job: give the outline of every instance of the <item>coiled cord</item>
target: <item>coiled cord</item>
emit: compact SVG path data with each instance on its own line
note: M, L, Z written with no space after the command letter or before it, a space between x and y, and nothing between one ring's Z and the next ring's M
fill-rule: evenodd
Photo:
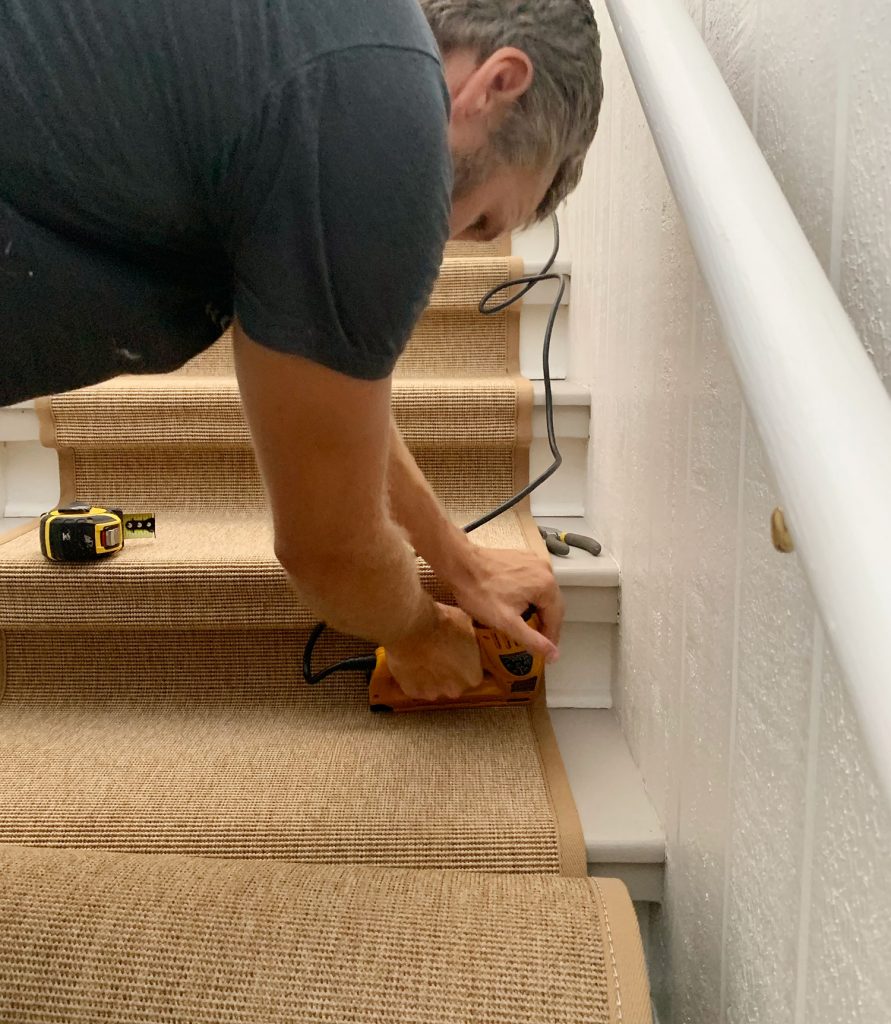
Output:
M562 456L558 448L554 424L552 387L549 362L551 338L566 286L566 275L550 272L558 254L560 242L559 225L556 214L552 213L551 217L554 241L551 254L541 270L535 274L513 279L498 285L488 291L479 302L479 313L486 315L493 315L501 312L522 299L533 287L541 282L551 280L559 282L556 295L552 304L544 334L542 349L542 367L545 395L545 412L548 441L553 460L547 469L517 493L494 509L463 527L464 532L469 533L484 525L515 506L555 473L562 463ZM490 304L495 295L519 285L523 286L519 292L496 304Z

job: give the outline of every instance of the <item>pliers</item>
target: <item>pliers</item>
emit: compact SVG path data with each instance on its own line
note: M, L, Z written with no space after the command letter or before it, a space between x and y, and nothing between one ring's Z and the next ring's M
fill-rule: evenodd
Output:
M579 534L562 532L552 528L539 526L539 533L544 540L548 550L552 554L564 557L569 556L571 546L587 551L593 556L601 555L602 545L594 538Z

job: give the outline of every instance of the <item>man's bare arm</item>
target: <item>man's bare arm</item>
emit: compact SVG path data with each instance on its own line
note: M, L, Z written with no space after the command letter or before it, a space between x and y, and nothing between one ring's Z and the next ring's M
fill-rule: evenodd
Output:
M371 382L352 379L294 355L281 354L255 343L236 326L234 341L236 368L246 417L252 433L258 463L269 495L274 521L276 554L303 599L318 614L340 630L387 644L432 628L436 620L435 603L421 589L411 551L387 510L385 483L390 429L390 381Z

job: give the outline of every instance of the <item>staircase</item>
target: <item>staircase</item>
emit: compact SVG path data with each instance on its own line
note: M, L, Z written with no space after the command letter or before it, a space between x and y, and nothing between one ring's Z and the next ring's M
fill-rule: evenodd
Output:
M275 560L226 346L223 342L172 378L130 377L52 401L39 416L33 407L0 411L6 458L6 519L19 520L57 502L57 451L38 447L38 434L58 451L64 497L87 496L158 512L160 536L101 566L71 570L42 563L28 528L0 547L0 623L5 633L6 692L0 713L8 737L0 828L11 878L14 906L29 906L34 879L51 879L51 896L31 910L42 934L68 935L48 923L52 902L82 923L85 902L106 892L114 921L138 915L144 933L118 952L129 956L180 905L166 896L172 885L195 928L214 917L196 895L205 884L224 901L249 888L284 942L243 991L256 994L278 970L288 941L305 950L352 925L344 888L361 901L372 933L357 940L373 962L373 949L405 941L406 929L434 919L427 942L452 947L470 920L454 910L482 902L499 910L474 923L473 935L497 946L516 923L524 941L559 949L561 967L586 981L559 1012L527 995L524 1010L503 1008L479 1020L628 1020L636 983L627 981L624 1017L614 957L636 963L621 891L564 877L590 872L625 880L635 900L659 900L664 843L611 710L619 578L614 560L578 552L555 565L569 607L562 659L548 675L548 702L567 773L563 775L546 715L522 711L420 716L370 725L359 679L334 680L321 696L297 681L297 657L313 617L294 599ZM510 260L500 253L460 250L447 261L430 309L402 362L393 397L397 419L421 466L457 518L483 512L516 489L524 432L530 430L532 472L544 458L540 392L510 375L510 337L519 330L519 364L532 373L542 317L534 301L518 325L510 312L493 325L471 314L472 299L510 272ZM588 410L586 390L566 381L557 384L557 425L568 468L535 496L534 510L543 520L588 533L577 470L586 460ZM510 513L477 534L480 542L510 546L536 543L530 520ZM602 985L590 944L563 934L572 919L589 930L606 922ZM318 653L322 661L364 649L349 638L330 636ZM562 917L512 915L505 907L574 906ZM344 982L354 961L336 954L325 992ZM530 994L544 983L545 955L527 979ZM89 913L85 929L96 938L110 918ZM508 959L485 976L499 992ZM446 872L431 890L417 868ZM172 948L189 957L192 946L178 930ZM413 975L405 991L422 1000L422 979ZM54 975L60 993L73 983L61 966ZM452 344L432 347L428 338L446 329ZM408 994L398 1015L354 1018L408 1020ZM558 341L551 368L567 365ZM318 941L294 922L309 917ZM373 1005L381 977L372 973L369 991ZM438 584L421 565L425 584L438 594ZM289 964L305 987L314 977ZM221 938L212 956L226 955Z

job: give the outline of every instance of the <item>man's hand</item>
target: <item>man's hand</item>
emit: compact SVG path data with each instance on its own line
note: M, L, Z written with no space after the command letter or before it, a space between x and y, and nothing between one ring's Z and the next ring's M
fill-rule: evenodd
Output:
M456 698L482 682L482 670L479 652L471 619L459 609L436 604L436 621L425 631L405 638L387 647L387 664L405 694L418 699L433 700L439 697Z
M405 527L417 552L425 558L442 581L450 586L461 607L479 621L498 629L549 660L555 660L564 610L563 601L548 560L528 551L482 549L473 545L466 534L451 522L408 450L394 423L392 427L388 473L391 511L398 522ZM531 603L538 608L543 624L543 634L538 633L524 622L521 615Z
M564 602L549 562L534 552L474 547L465 553L463 563L448 582L460 607L479 621L502 631L512 638L552 661L558 657L557 647L564 615ZM542 623L542 634L531 628L521 617L529 604L537 607Z

